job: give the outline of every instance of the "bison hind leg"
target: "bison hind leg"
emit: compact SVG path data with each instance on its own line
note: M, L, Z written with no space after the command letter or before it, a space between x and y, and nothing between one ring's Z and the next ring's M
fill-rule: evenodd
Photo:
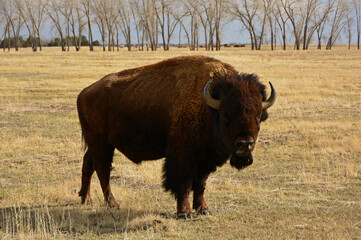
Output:
M82 204L91 199L90 198L90 182L92 174L96 172L100 182L106 204L111 207L119 208L119 205L116 201L112 193L110 186L110 175L115 147L109 143L105 135L96 134L92 133L93 134L85 134L85 140L88 145L88 149L84 157L82 173L82 185L79 194L82 200Z
M90 197L90 192L91 178L94 172L94 166L91 154L90 153L88 149L84 156L83 160L82 173L82 181L81 188L79 192L79 196L81 197L81 203L84 204L85 202L90 203L92 202L91 195Z
M111 207L119 208L119 205L115 199L112 193L110 185L110 174L112 166L113 156L115 147L110 144L105 142L103 143L105 144L99 144L94 150L96 154L92 155L94 156L94 167L100 182L101 187L103 192L104 198L105 201L108 206Z

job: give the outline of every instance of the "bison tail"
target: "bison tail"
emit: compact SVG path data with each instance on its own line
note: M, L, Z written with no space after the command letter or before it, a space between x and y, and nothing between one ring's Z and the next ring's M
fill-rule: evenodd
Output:
M78 95L77 104L78 115L79 119L82 133L82 147L84 151L86 151L88 147L88 144L86 140L84 132L87 126L87 123L83 112L82 109L80 102L80 99Z
M86 149L87 151L88 145L86 141L84 136L84 132L82 130L82 148L85 153Z

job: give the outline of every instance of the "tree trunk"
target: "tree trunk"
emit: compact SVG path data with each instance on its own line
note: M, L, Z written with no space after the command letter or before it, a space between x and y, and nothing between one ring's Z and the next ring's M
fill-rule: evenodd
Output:
M10 51L11 47L11 37L10 30L10 26L9 24L7 29L8 31L8 51Z
M16 33L15 28L14 30L14 26L12 26L13 28L14 44L15 50L18 51L19 47L19 37Z
M136 23L136 27L137 41L138 49L140 52L140 41L139 32L139 28L137 24Z
M306 50L307 48L307 43L306 45L307 37L307 33L308 25L308 21L306 21L304 29L303 44L303 50Z
M286 50L286 35L284 34L282 35L283 43L283 50Z
M332 48L332 33L328 41L326 48L326 50L331 50Z
M117 47L117 51L121 50L119 48L119 31L118 27L116 32L117 32L116 38L117 40L117 45L116 43Z
M40 32L41 31L37 30L37 37L38 35L36 43L37 42L39 41L39 50L42 51L42 45L40 36Z
M273 52L274 48L274 38L272 25L270 29L271 29L271 49Z
M93 51L94 47L93 49L93 40L92 31L90 19L89 15L87 13L88 23L88 33L89 43L89 47L90 51Z
M178 48L182 47L181 46L181 34L182 24L178 25L180 26L179 29L179 39Z
M111 32L108 28L108 51L111 51Z
M132 50L131 37L131 30L129 25L128 27L128 39L127 43L128 47L128 51L131 51Z
M3 48L4 53L5 51L6 46L5 42L6 38L7 26L9 25L6 25L4 31L4 36L3 43L4 41ZM0 42L1 44L1 40L0 38Z
M62 53L63 52L67 51L66 50L65 41L63 37L63 35L61 35L61 40L60 38L61 44Z
M216 30L216 51L219 51L221 48L220 35L218 27Z
M318 42L317 49L320 50L321 50L321 41L320 30L317 30L317 36Z
M251 41L251 49L254 50L255 50L254 41L253 36L251 31L249 30L250 37Z

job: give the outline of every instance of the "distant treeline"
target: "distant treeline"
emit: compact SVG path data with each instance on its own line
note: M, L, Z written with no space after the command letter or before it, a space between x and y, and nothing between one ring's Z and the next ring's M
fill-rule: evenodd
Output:
M178 46L185 39L190 50L198 50L202 45L207 50L220 50L224 27L231 22L238 21L238 30L247 34L252 50L260 50L263 44L270 44L272 51L278 43L285 51L287 44L294 44L294 49L307 49L311 43L316 43L320 50L324 44L327 49L331 49L337 40L342 38L343 43L347 41L350 49L352 39L356 39L357 48L360 49L361 22L361 0L179 0L70 0L0 0L0 41L2 49L8 48L31 47L35 52L44 45L40 33L45 25L51 25L58 37L50 41L50 46L61 46L62 51L69 51L70 46L74 46L77 51L83 46L88 46L91 52L94 45L100 45L104 51L113 51L121 46L121 41L130 51L134 45L140 50L150 50L154 51L161 47L165 50L169 50L170 42L178 41ZM96 30L102 36L100 41L93 41L93 34ZM23 32L27 32L26 40L21 38ZM136 43L131 41L136 38ZM176 34L178 39L174 40Z
M18 40L13 37L4 39L0 41L0 48L8 48L14 46L15 46L17 43L19 47L23 48L27 47L31 47L32 45L30 38L28 38L25 40L21 35ZM42 46L60 46L64 45L67 41L66 39L61 40L60 38L56 38L52 39L46 43L40 41L40 38L36 38L36 44L39 48L40 46L40 42ZM82 35L81 46L90 46L89 40L85 37L87 36ZM70 46L75 46L75 45L78 40L78 38L70 37L68 39ZM92 42L93 47L94 46L100 46L100 42L97 40ZM18 41L18 43L15 42Z

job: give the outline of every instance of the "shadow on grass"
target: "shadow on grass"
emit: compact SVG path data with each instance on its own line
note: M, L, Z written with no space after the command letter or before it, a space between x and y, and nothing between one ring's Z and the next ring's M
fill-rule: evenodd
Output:
M156 212L152 212L141 210L137 210L130 208L111 209L104 206L82 206L77 203L72 205L59 205L53 206L49 205L37 206L27 206L0 208L0 232L11 235L15 235L21 233L31 233L44 235L63 234L77 235L88 234L95 234L99 235L109 233L122 233L131 231L146 230L152 228L158 231L168 230L170 221L166 220L167 218L174 219L171 214Z

